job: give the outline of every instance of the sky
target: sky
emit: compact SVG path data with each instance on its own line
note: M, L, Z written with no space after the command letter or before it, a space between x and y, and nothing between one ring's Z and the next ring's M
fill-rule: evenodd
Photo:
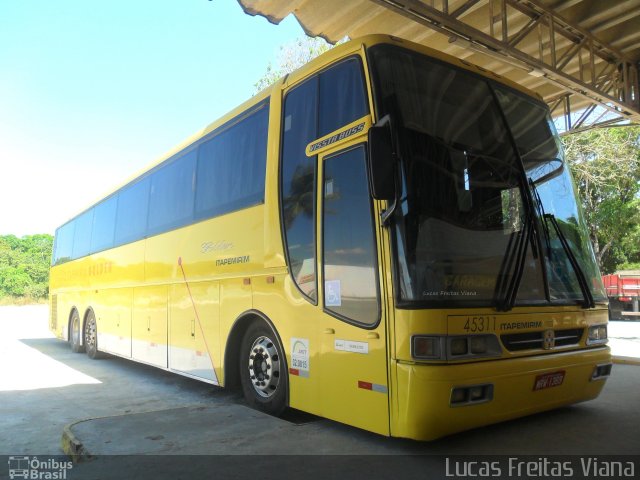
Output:
M296 20L290 16L277 26L260 17L246 15L236 0L0 0L0 235L13 234L20 236L41 233L54 233L55 228L92 204L103 195L201 129L250 97L254 92L254 85L264 73L270 61L275 62L280 47L304 35Z

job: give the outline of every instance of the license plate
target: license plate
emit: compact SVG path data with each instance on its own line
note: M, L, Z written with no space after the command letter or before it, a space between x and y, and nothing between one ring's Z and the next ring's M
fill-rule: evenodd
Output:
M565 374L565 371L558 371L556 372L548 373L537 376L535 380L533 389L534 391L560 386L563 382Z

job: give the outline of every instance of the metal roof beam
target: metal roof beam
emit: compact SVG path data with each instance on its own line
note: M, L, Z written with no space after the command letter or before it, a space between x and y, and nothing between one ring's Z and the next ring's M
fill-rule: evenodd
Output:
M566 91L604 108L631 120L640 121L640 104L637 67L619 50L598 40L588 31L558 15L556 11L546 7L535 0L499 0L499 8L494 8L493 0L484 0L491 14L486 20L491 24L483 31L449 14L449 2L445 0L438 6L438 1L431 6L418 0L369 0L375 3L450 37L454 35L462 39L466 46L507 63L527 70L535 76L544 76L548 82L552 83ZM614 65L619 86L613 92L599 89L595 65L601 61ZM535 30L534 26L543 23L546 28L538 28L538 40L542 51L543 45L549 54L536 57L517 47L520 41ZM530 19L523 27L509 35L509 10L516 10ZM562 69L586 47L588 61L582 62L577 76ZM565 44L567 39L574 45L567 50L559 51L556 45ZM468 2L459 8L469 8L477 4ZM495 23L500 23L500 29L494 29Z
M555 3L552 8L556 11L562 11L572 7L578 4L584 0L568 0L566 1L562 0L560 1Z
M580 20L580 24L591 32L596 33L605 29L632 18L637 15L638 0L619 0L616 2L600 2L596 8L600 7L599 11L594 11L590 10L587 18ZM617 11L622 13L616 15Z
M452 12L451 11L451 15L453 18L457 18L461 16L466 12L479 3L480 0L467 0L464 4L459 7Z

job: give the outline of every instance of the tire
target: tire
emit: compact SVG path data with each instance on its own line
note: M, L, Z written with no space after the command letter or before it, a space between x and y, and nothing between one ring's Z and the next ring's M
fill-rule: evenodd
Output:
M90 310L87 315L84 327L84 343L87 356L92 359L96 359L103 358L103 356L98 349L98 344L97 325L94 313Z
M85 348L81 340L82 332L80 317L75 309L71 316L70 320L69 337L69 341L71 349L74 353L81 353L85 351Z
M288 405L288 372L286 364L286 358L275 332L265 322L254 322L248 328L243 337L240 350L239 360L240 375L242 390L247 404L254 409L276 416L280 415Z

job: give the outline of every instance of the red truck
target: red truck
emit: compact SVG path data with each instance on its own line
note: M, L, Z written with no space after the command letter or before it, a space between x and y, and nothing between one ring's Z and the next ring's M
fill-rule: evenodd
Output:
M603 283L609 299L610 320L640 320L639 302L640 296L640 270L624 270L611 274L602 276Z

